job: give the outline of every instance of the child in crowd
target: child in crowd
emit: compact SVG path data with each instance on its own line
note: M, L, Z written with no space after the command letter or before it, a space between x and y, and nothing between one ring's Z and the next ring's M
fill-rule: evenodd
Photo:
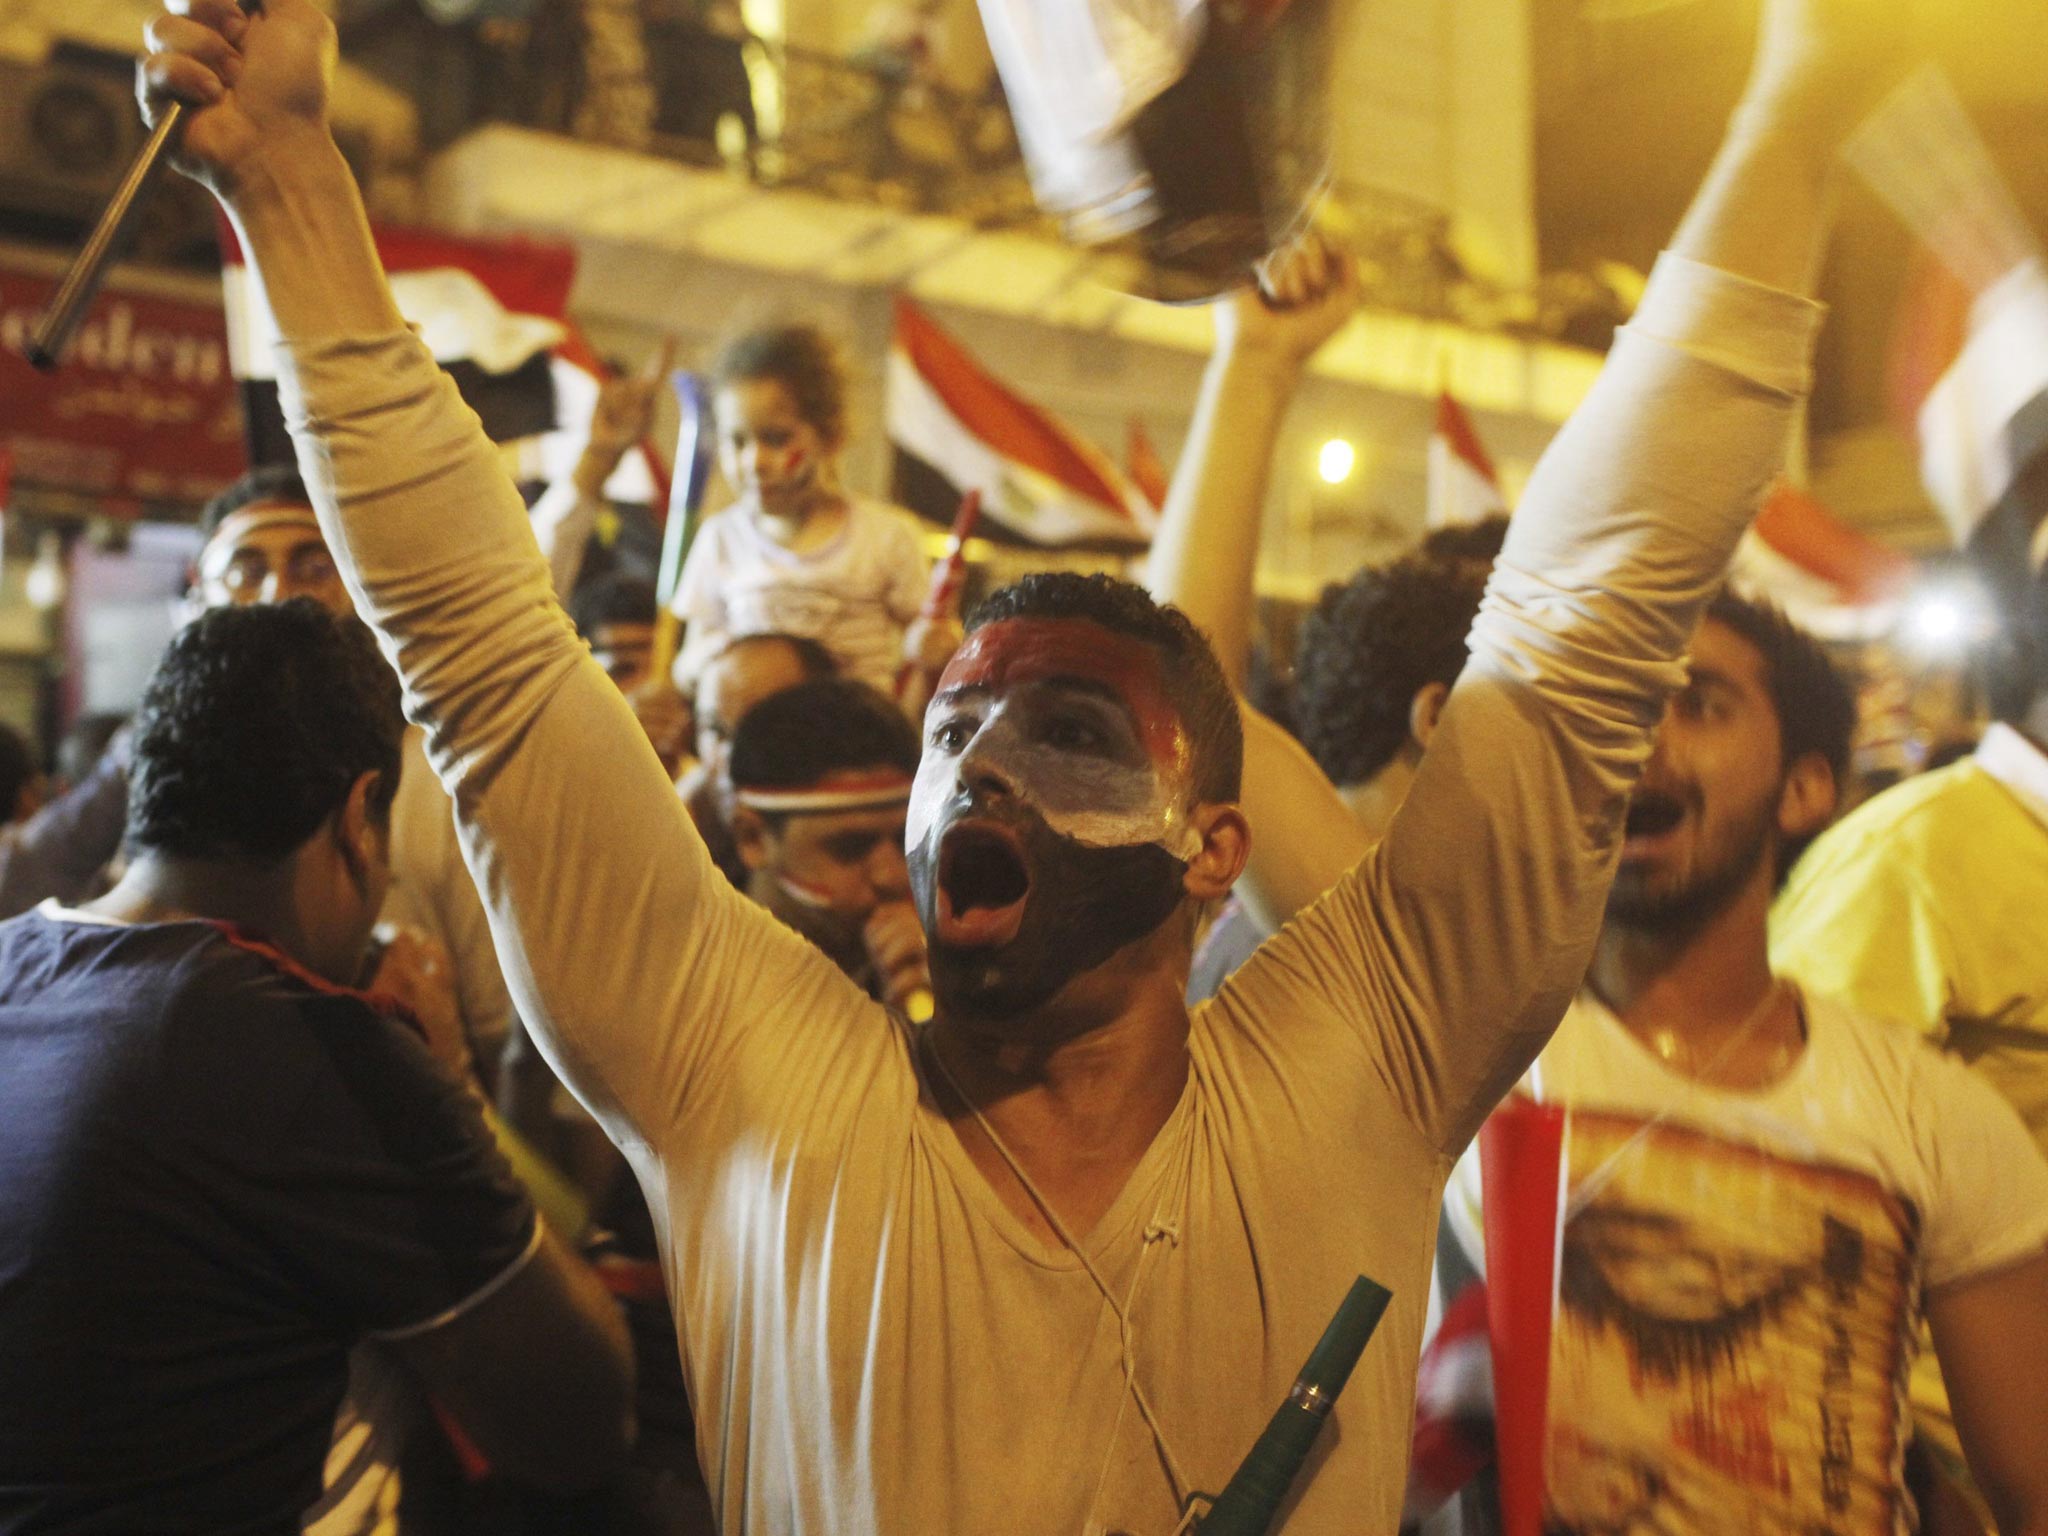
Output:
M725 347L714 364L714 404L721 469L739 499L704 524L685 566L675 606L687 629L675 676L685 690L706 661L734 637L773 632L817 639L832 653L843 673L897 696L901 676L939 671L958 639L953 625L918 618L929 580L915 518L896 507L844 492L836 463L846 439L847 372L830 341L812 325L784 325L742 334Z

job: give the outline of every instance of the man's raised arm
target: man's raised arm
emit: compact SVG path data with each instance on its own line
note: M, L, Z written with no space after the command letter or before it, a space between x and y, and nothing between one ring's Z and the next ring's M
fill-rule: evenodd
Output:
M1618 856L1626 804L1694 631L1768 482L1782 469L1794 415L1808 388L1820 309L1811 300L1837 146L1898 67L1880 38L1898 36L1899 16L1885 0L1767 0L1756 71L1702 192L1589 398L1547 452L1516 514L1471 640L1471 659L1453 692L1401 813L1358 875L1301 918L1296 940L1344 958L1386 1079L1436 1146L1453 1153L1539 1051L1583 976Z
M409 713L428 728L431 760L455 800L465 856L483 894L509 985L555 1066L625 1146L656 1139L677 1120L682 1095L719 1044L717 1023L743 1024L772 1007L835 1023L863 1000L822 956L746 902L717 876L628 705L582 646L557 605L522 504L475 419L400 316L383 275L358 192L326 125L326 95L335 55L334 28L308 0L270 0L250 18L228 0L172 0L151 25L142 85L148 110L173 97L189 104L180 166L212 187L232 218L280 325L280 382L306 483L357 603L404 678Z
M1261 520L1273 460L1286 411L1313 355L1354 315L1359 297L1355 262L1313 232L1269 261L1258 286L1241 289L1215 306L1216 344L1166 500L1148 564L1148 585L1156 600L1180 607L1208 637L1234 687L1244 687L1254 622L1256 572ZM1245 732L1244 806L1253 830L1251 858L1236 890L1262 927L1272 932L1332 887L1365 853L1371 842L1312 758L1280 728L1248 704L1243 705Z

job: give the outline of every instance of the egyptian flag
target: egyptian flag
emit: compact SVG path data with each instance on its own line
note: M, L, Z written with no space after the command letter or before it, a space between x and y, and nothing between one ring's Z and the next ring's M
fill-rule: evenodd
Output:
M967 491L982 493L985 535L1043 547L1141 548L1149 543L1156 521L1154 510L1109 457L1044 410L998 382L922 311L900 298L887 370L886 419L895 454L894 495L898 502L940 526L949 526Z
M1508 513L1495 468L1481 444L1467 412L1448 392L1441 392L1436 420L1428 445L1427 478L1427 526L1432 529L1471 525Z
M2048 511L2048 271L2036 235L1955 90L1931 67L1901 85L1844 149L1849 161L1925 247L1902 308L1891 369L1893 404L1918 437L1924 485L1956 540L2001 585L2041 570L2048 555L2042 515Z
M1782 481L1769 492L1755 522L1738 547L1733 568L1733 582L1746 593L1768 599L1808 630L1825 638L1845 640L1872 637L1888 631L1915 576L1914 561L1847 524L1807 492Z
M1495 1452L1494 1387L1488 1299L1483 1280L1475 1279L1463 1286L1447 1306L1435 1334L1427 1341L1418 1364L1415 1425L1403 1518L1404 1529L1430 1518L1493 1461Z
M1125 456L1126 472L1131 483L1155 511L1163 511L1170 488L1170 473L1140 419L1133 415L1128 424Z
M417 328L494 440L503 443L550 433L558 426L553 351L569 337L564 318L576 264L573 248L520 240L478 240L384 226L376 231L376 243L402 315ZM294 462L276 389L276 323L230 229L222 222L223 280L231 367L242 384L250 463L260 465Z
M2040 572L2048 563L2048 266L2036 256L2021 263L1975 296L1969 310L1967 331L1955 360L1927 395L1916 416L1926 490L1948 524L1957 544L1994 570Z

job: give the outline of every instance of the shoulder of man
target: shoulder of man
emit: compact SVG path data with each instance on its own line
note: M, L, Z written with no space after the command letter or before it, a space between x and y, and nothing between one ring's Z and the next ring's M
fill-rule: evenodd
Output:
M1878 793L1821 835L1800 865L1799 876L1834 859L1881 854L1888 859L1899 854L1901 839L1911 849L1948 839L1960 825L1969 826L2000 793L1996 782L1973 761L1965 760L1906 781Z

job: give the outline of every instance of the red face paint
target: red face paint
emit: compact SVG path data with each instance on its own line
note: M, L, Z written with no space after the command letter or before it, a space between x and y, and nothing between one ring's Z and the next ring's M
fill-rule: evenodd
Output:
M1189 772L1193 755L1184 722L1166 695L1163 661L1151 644L1086 620L1021 618L997 621L975 631L954 657L939 681L938 696L954 689L977 688L997 693L1028 683L1074 682L1109 689L1129 714L1156 770L1169 782Z

